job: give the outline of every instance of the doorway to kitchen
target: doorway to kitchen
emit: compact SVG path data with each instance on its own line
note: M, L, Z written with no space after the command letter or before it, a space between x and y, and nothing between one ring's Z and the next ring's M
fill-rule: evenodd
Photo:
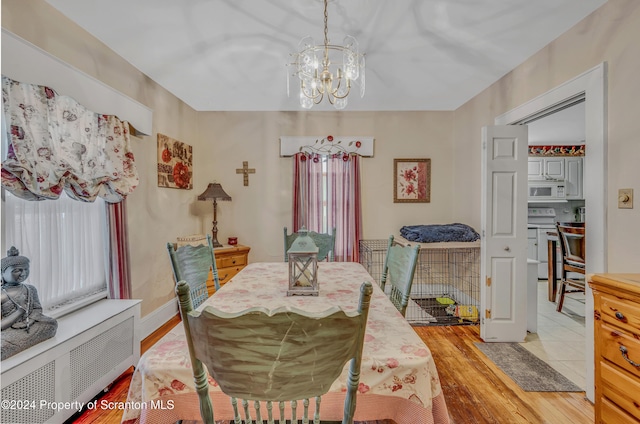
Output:
M606 197L607 177L606 95L606 63L603 63L588 71L528 102L496 118L495 125L519 125L533 121L536 116L549 115L563 106L584 98L585 110L585 147L588 152L584 161L584 197L586 209L589 214L586 230L586 274L607 272L606 237L606 225L607 201ZM585 334L584 351L586 383L586 395L589 400L594 401L593 346L594 348L593 333L593 297L590 289L587 285L585 297Z
M556 310L557 290L562 268L562 261L555 222L570 223L583 222L584 198L583 169L584 156L588 151L585 147L585 107L584 96L549 114L538 116L532 121L527 121L529 146L529 193L527 229L528 245L528 258L537 262L537 282L528 281L530 293L535 294L528 298L528 317L534 320L523 346L582 388L586 388L586 365L584 356L585 342L585 292L572 292L565 295L561 313Z

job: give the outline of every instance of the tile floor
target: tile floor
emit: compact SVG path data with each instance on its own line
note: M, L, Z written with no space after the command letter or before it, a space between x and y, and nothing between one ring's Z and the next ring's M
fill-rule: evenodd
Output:
M524 347L583 389L586 387L585 338L585 297L583 293L573 293L565 295L565 300L562 313L556 312L556 304L547 300L547 280L540 280L538 284L538 333L528 333L526 340L522 345Z

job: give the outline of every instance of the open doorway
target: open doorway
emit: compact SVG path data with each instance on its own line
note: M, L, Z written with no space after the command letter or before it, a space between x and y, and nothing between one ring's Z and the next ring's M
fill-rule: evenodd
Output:
M598 66L514 109L496 118L495 125L521 124L536 117L551 113L563 104L584 98L585 114L585 146L589 153L584 158L584 182L585 188L584 197L586 210L589 211L588 225L586 229L586 270L587 274L607 272L606 241L606 224L607 150L606 127L606 64L602 63ZM585 298L585 337L584 355L586 371L586 395L589 400L594 401L594 369L593 312L593 299L591 291L587 286Z
M549 245L560 248L555 223L582 223L586 220L584 195L583 172L584 155L588 154L585 144L585 130L586 124L584 95L574 99L521 123L528 125L529 160L534 171L542 161L548 161L550 165L560 165L562 172L559 179L565 188L565 199L548 201L531 198L528 203L528 236L533 235L533 239L529 238L528 258L538 262L537 299L527 300L536 303L537 319L536 331L528 334L523 346L582 388L586 389L586 364L584 359L586 305L584 292L573 291L565 295L561 311L557 311L557 284L549 274L549 270L555 265L556 277L561 275L562 261L560 252L556 253L557 260L555 264L550 264ZM535 187L540 178L538 174L529 176L531 185Z

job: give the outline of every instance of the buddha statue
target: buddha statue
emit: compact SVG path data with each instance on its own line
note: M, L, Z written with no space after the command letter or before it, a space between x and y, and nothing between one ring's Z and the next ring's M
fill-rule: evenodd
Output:
M54 336L57 329L57 321L50 317L43 315L36 288L32 285L24 284L29 274L29 259L19 255L19 251L14 247L7 252L8 256L1 259L1 270L2 282L0 295L1 299L1 359L4 360L26 349Z

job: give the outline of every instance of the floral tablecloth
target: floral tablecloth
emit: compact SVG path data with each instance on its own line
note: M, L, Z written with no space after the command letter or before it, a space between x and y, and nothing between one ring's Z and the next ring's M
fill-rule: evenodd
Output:
M374 286L365 339L355 421L382 419L393 419L397 424L449 423L449 416L434 361L429 349L375 283L372 278L360 264L348 262L323 262L318 265L319 296L286 296L288 285L288 263L254 263L249 265L200 306L213 305L218 309L229 312L237 312L257 305L272 309L283 306L290 306L309 311L322 311L337 305L348 311L357 309L360 287L363 281L373 281ZM141 357L133 376L127 400L124 406L123 423L172 423L180 419L200 420L198 403L183 326L179 324ZM349 365L323 398L321 409L323 420L341 420ZM232 419L230 402L210 376L209 381L216 421Z

